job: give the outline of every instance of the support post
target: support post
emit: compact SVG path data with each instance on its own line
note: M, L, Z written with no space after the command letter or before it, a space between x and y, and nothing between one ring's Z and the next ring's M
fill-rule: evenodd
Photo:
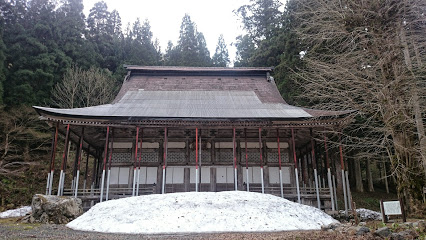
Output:
M69 140L70 124L67 124L67 128L66 133L64 150L62 162L61 167L60 178L58 187L58 191L57 195L60 196L62 196L62 191L64 179L65 176L64 169L66 162L68 154L67 155L68 149Z
M296 185L297 194L298 198L298 203L301 203L300 194L299 182L297 164L296 150L295 145L295 141L294 130L295 129L291 128L292 141L293 149L293 153L295 169Z
M318 209L321 209L321 205L319 192L318 179L316 164L315 153L314 142L312 128L310 129L311 141L311 158L312 164L314 171L315 187L316 191L317 203Z
M80 171L81 157L83 149L84 133L84 127L82 127L82 130L79 143L78 157L77 168L76 179L75 184L75 188L74 197L77 197L78 192L79 180Z
M263 160L262 145L261 132L261 128L259 128L259 146L260 162L260 166L261 182L262 193L263 195L265 191L264 190L264 179L263 172L264 174L263 169L264 171L263 166Z
M198 192L198 179L199 181L198 175L199 177L198 172L198 128L196 128L196 138L195 143L196 141L195 145L196 149L195 148L196 152L195 155L196 161L195 166L196 170L195 181L195 191Z
M89 160L90 146L89 144L87 151L86 160L85 170L85 174L83 186L84 191L86 192L86 188L88 173L89 169L87 168L89 168L88 164Z
M56 154L57 141L58 135L58 122L55 127L54 140L54 145L53 145L51 158L50 173L48 191L48 195L51 195L52 193L53 180L54 172L54 165Z
M336 210L340 209L338 208L337 195L336 184L336 180L334 175L332 175L333 187L334 192L335 208Z
M343 159L343 153L341 141L341 137L339 134L339 146L340 158L341 164L342 182L342 186L344 195L345 213L346 217L348 214L348 205L346 189L346 184L345 169L344 169L345 167Z
M114 135L113 129L111 129L111 140L109 150L110 148L109 155L108 165L107 182L106 197L106 201L110 200L109 199L109 195L110 181L111 170L112 154L113 153Z
M163 163L162 180L162 194L165 194L165 187L166 173L167 155L167 127L165 127L164 132L164 142L163 159Z
M141 164L142 152L143 136L143 129L141 129L140 145L139 148L140 148L139 155L138 167L137 176L137 183L136 192L136 196L139 196L140 180L140 172Z
M235 191L239 190L238 189L237 182L237 165L236 148L236 130L234 126L233 131L233 153L234 169L234 179Z
M279 171L280 185L280 189L281 197L284 198L283 189L282 171L282 169L281 154L280 147L280 143L279 130L277 127L277 143L278 153L279 167Z
M104 152L103 167L101 183L100 201L101 203L103 200L103 196L105 180L106 161L107 160L109 136L110 128L111 127L107 126L107 130L105 143Z
M198 163L199 169L198 179L199 191L202 191L201 186L202 188L201 182L202 174L201 170L202 164L202 144L201 131L200 129L199 136L200 134L199 141L199 151L198 156L199 154L199 159Z
M46 193L44 194L48 195L49 193L50 180L52 167L52 162L54 154L54 147L55 141L54 143L55 139L54 140L55 136L55 132L52 132L52 136L51 151L51 159L50 161L48 174L47 178L46 189Z
M135 146L134 163L133 181L132 184L132 196L135 196L136 192L136 187L135 189L137 173L136 171L137 167L138 148L138 143L139 131L139 127L136 127L136 135Z
M247 192L250 192L250 180L249 176L248 161L247 143L247 132L246 130L248 129L244 129L245 141L245 152L246 168L246 174L247 188Z
M324 142L326 158L327 171L328 185L330 193L331 201L332 211L335 211L334 200L334 194L332 181L330 165L328 152L327 141L326 133L324 130Z

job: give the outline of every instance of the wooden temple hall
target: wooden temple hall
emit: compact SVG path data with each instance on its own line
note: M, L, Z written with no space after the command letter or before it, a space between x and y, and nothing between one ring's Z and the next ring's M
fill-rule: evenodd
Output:
M318 140L319 133L327 129L339 129L351 119L349 111L322 111L291 106L283 100L271 75L273 68L211 68L123 66L128 70L121 88L113 103L83 108L61 109L34 106L41 118L53 127L53 133L51 162L46 187L46 194L69 195L79 197L90 207L95 202L137 195L195 191L249 191L275 195L327 210L335 210L337 206L336 188L343 189L345 209L349 209L350 195L342 150L336 164L329 160L327 146ZM60 162L55 162L58 134L65 136L65 145ZM77 145L75 159L68 159L69 143ZM83 150L95 158L94 163L82 155ZM75 168L66 171L67 162ZM340 169L332 170L335 165ZM88 172L92 175L89 181Z

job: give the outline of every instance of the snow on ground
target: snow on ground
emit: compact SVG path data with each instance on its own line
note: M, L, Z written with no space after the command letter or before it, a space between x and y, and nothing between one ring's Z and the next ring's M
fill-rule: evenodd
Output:
M356 210L357 214L359 214L361 221L374 220L382 220L382 218L381 213L367 209L361 208L357 209Z
M210 232L245 232L266 231L311 230L320 229L322 225L338 222L332 218L316 208L292 202L282 198L267 194L254 193L239 191L232 191L228 192L190 192L184 193L158 194L126 198L98 203L88 211L67 225L67 227L77 230L89 231L123 233L138 233L155 234L159 233Z
M4 211L5 212L0 212L0 218L5 218L20 217L24 216L31 212L31 206L25 206L20 208Z

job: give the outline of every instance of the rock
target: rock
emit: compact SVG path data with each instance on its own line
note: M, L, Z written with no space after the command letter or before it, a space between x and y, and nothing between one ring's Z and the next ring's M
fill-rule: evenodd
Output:
M415 222L412 224L413 228L417 229L420 232L425 232L426 230L426 221L424 220L420 220L416 222Z
M389 239L396 240L412 239L416 239L418 238L418 234L414 231L412 230L407 230L396 233L392 233Z
M368 227L362 226L361 227L357 227L356 230L356 234L357 236L361 236L365 234L370 232L370 229Z
M357 225L360 226L366 226L366 222L361 222Z
M404 240L404 238L398 234L397 233L393 233L391 234L389 239L392 240Z
M350 235L355 235L357 233L358 229L358 227L350 226L352 227L347 227L346 230L342 231L345 232L345 231Z
M357 214L361 222L362 221L380 220L382 219L381 213L379 212L373 211L368 209L360 208L358 209L356 209Z
M387 237L392 234L391 233L391 232L389 228L387 227L383 227L378 229L373 233L376 235L383 237Z
M332 223L327 225L321 226L321 230L325 231L329 230L333 230L340 226L340 224L338 223Z
M24 218L26 222L52 223L59 224L65 224L71 221L79 216L83 213L82 203L81 199L71 197L55 196L49 195L35 194L32 200L32 213L29 218Z

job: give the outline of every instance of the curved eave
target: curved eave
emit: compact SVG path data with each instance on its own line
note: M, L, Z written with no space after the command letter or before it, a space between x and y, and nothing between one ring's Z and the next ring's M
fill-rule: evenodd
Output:
M67 114L50 111L42 107L34 106L33 107L39 115L45 118L45 120L52 119L59 121L71 121L88 122L111 123L121 123L125 122L134 123L144 121L177 122L175 121L198 122L269 122L274 125L279 125L291 123L298 123L303 124L303 122L313 122L317 121L319 122L323 121L330 122L341 122L343 121L356 111L346 111L332 112L328 111L328 113L333 113L335 114L307 117L279 118L213 118L191 117L154 117L156 116L149 117L127 116L103 116L85 115Z

